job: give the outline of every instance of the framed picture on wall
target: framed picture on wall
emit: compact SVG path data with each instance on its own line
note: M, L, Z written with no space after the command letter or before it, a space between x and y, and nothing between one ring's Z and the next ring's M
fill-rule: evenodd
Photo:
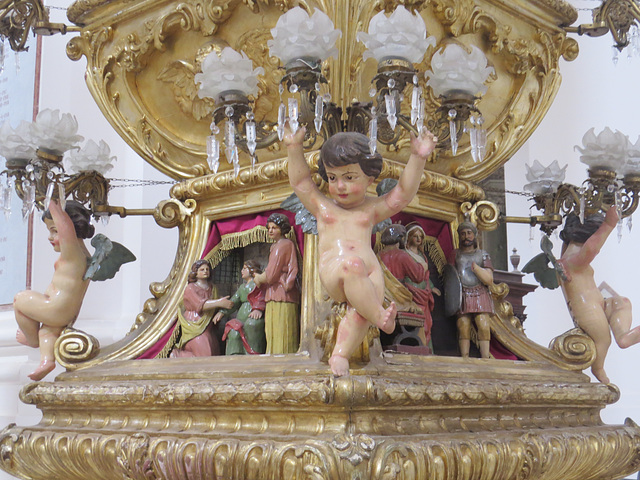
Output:
M6 173L0 176L0 231L0 309L5 310L12 308L13 297L17 292L30 287L31 239L32 222L30 217L23 218L22 209L22 201L12 188L9 197L3 193L8 186L8 179ZM38 105L40 47L38 38L29 38L27 43L28 51L17 53L12 51L6 42L0 45L0 126L7 122L15 129L22 121L30 122L34 120ZM0 172L5 171L5 159L0 156Z

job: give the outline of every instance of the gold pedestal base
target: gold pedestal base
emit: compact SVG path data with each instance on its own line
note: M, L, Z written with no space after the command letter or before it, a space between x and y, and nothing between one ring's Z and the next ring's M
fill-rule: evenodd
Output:
M32 383L21 392L23 401L36 404L43 412L43 419L37 427L8 427L0 436L1 467L20 478L41 479L271 479L431 479L482 480L545 479L580 480L624 477L640 468L640 430L630 419L625 426L603 426L598 412L620 396L616 387L590 383L584 374L568 372L534 362L523 362L386 354L348 376L334 379L327 367L302 354L245 358L232 357L120 362L60 376L55 383Z

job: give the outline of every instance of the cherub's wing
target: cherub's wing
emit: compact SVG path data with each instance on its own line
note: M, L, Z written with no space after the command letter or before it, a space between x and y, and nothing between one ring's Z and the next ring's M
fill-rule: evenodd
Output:
M125 247L117 242L113 242L102 234L97 234L91 241L91 245L95 248L95 252L89 261L89 265L83 279L90 279L94 281L102 281L113 278L123 264L136 260L135 255Z
M373 228L372 234L383 231L384 229L392 224L392 220L389 218L387 219L382 221L375 225Z
M553 245L547 236L543 236L541 243L541 249L544 251L534 257L523 267L522 272L527 273L533 273L535 279L539 282L542 287L550 289L556 289L559 285L557 275L558 273L566 280L564 273L552 252ZM549 262L554 266L549 268Z
M550 261L558 275L565 281L567 280L566 273L565 275L564 269L561 263L557 260L552 251L553 245L549 237L545 235L541 240L541 244L540 245L542 250L546 255L549 261Z
M295 221L302 229L304 233L308 233L316 235L318 234L317 227L317 220L304 206L295 193L293 193L281 203L281 208L296 214L295 215Z

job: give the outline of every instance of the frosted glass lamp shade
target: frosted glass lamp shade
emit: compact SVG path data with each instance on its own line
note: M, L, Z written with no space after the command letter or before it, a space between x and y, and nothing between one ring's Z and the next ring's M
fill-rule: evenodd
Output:
M104 175L113 168L113 162L117 158L110 155L110 147L101 139L98 145L92 140L88 140L82 149L69 152L65 158L71 171L78 173L84 171L96 171Z
M271 55L280 59L284 66L298 59L309 59L316 62L320 62L328 58L337 56L338 51L335 44L342 34L340 30L334 28L334 24L324 12L316 9L311 17L302 7L295 7L288 11L279 18L275 27L271 31L273 39L267 42Z
M431 70L426 71L424 76L428 78L427 84L433 89L435 96L446 96L450 94L460 92L472 96L484 95L487 90L487 86L483 84L494 71L493 67L488 66L486 57L480 49L472 45L470 53L458 44L449 44L441 51L435 53L431 60Z
M627 159L625 163L621 168L620 173L625 176L627 175L640 176L640 136L634 145L629 142L629 148L627 154Z
M83 136L77 135L78 125L76 118L72 115L68 113L60 114L59 110L44 109L40 111L35 120L30 126L31 140L35 148L38 148L48 153L59 155L74 147L83 140Z
M11 128L9 121L5 121L0 128L0 156L10 160L29 160L35 157L35 149L31 140L30 123L22 121L16 129Z
M435 47L436 41L433 36L427 38L427 31L424 21L421 16L412 14L403 6L398 6L388 18L383 11L372 17L369 25L368 33L358 32L356 38L364 44L367 49L362 56L365 60L372 57L376 59L379 63L385 59L398 58L414 63L421 62L428 47Z
M593 128L586 132L582 139L583 147L574 146L581 153L580 160L591 168L600 168L616 172L620 170L624 164L627 158L627 152L629 148L629 142L628 137L619 131L614 132L606 126L603 131L596 135Z
M526 178L529 183L524 186L525 190L537 195L552 193L556 192L560 184L564 181L567 165L561 168L557 160L554 160L548 167L544 167L538 160L534 160L533 165L525 164L526 170Z
M251 61L244 52L239 53L229 47L225 47L219 56L214 50L202 61L202 73L195 74L195 82L200 84L198 94L199 98L211 98L217 102L222 93L231 91L240 92L245 95L256 95L258 91L258 75L264 74L264 69L260 67L254 69Z

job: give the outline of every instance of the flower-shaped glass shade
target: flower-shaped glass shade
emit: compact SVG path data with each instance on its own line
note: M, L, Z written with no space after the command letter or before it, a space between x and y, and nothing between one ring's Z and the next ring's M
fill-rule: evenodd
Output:
M493 67L487 66L487 60L483 52L478 48L472 45L470 54L462 46L455 44L448 44L442 52L436 52L431 59L431 70L426 71L424 76L428 78L427 85L431 86L436 96L446 96L456 92L460 92L474 96L486 94L487 88L484 84L488 78L494 71Z
M202 63L202 73L195 74L195 81L200 84L198 94L199 98L211 98L218 102L221 93L231 91L240 91L245 95L258 94L258 81L257 76L264 74L264 70L261 66L253 70L253 64L244 52L239 53L229 47L225 47L219 55L214 51L207 55Z
M398 6L394 12L388 18L383 11L378 13L371 19L367 33L358 32L356 38L365 44L367 48L362 57L366 60L371 57L375 58L378 62L388 58L400 58L415 63L421 62L429 45L435 47L436 41L433 36L427 38L427 31L424 21L421 16L412 14L403 6Z
M82 136L77 135L78 125L76 118L72 115L67 113L61 115L59 110L44 109L40 111L35 120L31 125L31 139L35 147L56 155L61 155L68 150L74 147L83 140Z
M583 148L576 146L574 147L581 152L580 160L591 168L601 168L618 172L626 161L627 153L629 149L629 142L628 137L619 131L613 132L607 126L605 129L596 136L593 128L586 132L582 140Z
M0 128L0 155L8 159L16 159L29 160L35 157L35 150L31 138L30 123L22 121L16 129L13 129L7 120Z
M559 185L564 181L567 165L561 168L557 160L554 160L548 167L544 167L538 160L534 160L532 167L525 163L526 171L526 178L529 183L524 186L524 189L531 192L536 195L555 193Z
M112 162L116 160L116 156L110 156L110 147L101 139L98 145L92 140L88 140L84 147L79 150L69 152L65 158L68 163L70 170L77 173L84 171L96 171L104 175L113 168Z
M312 59L320 62L330 57L335 57L338 53L335 43L342 34L340 30L334 28L334 24L324 12L316 9L311 17L307 12L300 7L294 7L279 18L275 27L270 31L274 39L267 42L271 55L279 58L284 66L297 59Z
M620 170L620 174L625 175L640 175L640 136L634 145L629 142L629 148L627 154L627 159L625 163Z

